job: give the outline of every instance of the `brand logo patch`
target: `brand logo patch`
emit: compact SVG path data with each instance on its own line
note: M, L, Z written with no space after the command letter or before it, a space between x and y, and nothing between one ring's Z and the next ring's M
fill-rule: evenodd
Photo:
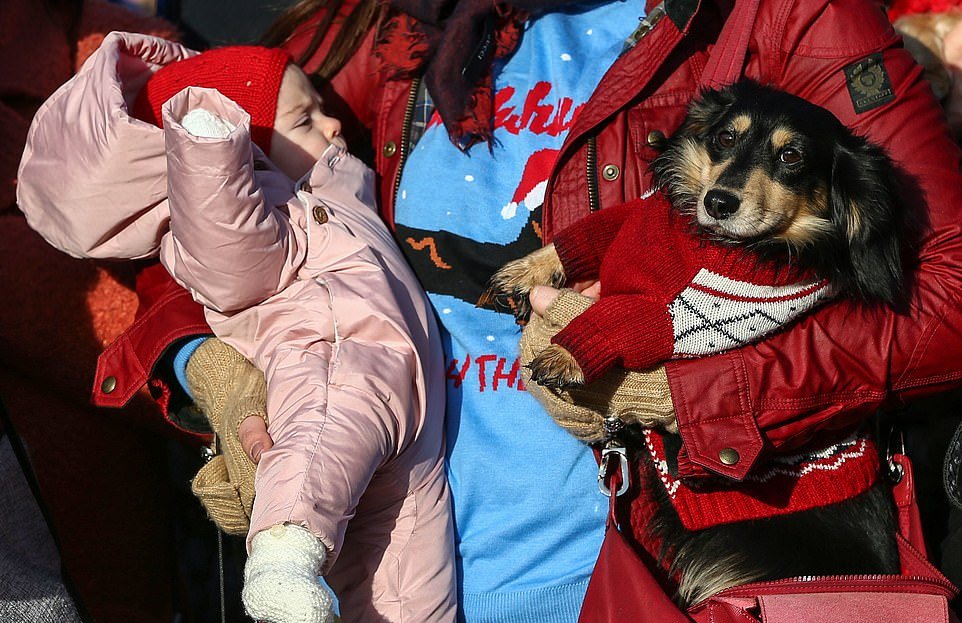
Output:
M889 76L886 70L880 53L876 53L844 68L848 89L856 113L862 113L878 107L895 99Z

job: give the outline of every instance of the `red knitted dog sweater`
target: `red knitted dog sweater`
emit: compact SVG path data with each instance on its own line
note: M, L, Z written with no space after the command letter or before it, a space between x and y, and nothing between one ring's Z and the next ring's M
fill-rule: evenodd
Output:
M754 342L792 322L834 294L831 284L809 272L764 260L742 247L726 246L708 241L692 233L688 218L675 212L660 193L647 198L594 213L560 232L553 241L570 282L601 278L601 298L556 335L552 341L569 351L582 368L587 382L595 380L615 364L640 371L668 359L709 355Z

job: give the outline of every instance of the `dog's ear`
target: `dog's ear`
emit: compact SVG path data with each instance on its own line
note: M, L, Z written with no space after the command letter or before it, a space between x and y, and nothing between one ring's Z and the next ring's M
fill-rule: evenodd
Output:
M689 106L686 117L675 136L696 137L705 134L728 110L738 97L737 90L740 86L738 84L719 90L708 89L702 90Z
M735 102L737 98L734 85L721 90L702 90L689 106L686 116L681 125L668 141L664 151L651 162L650 166L654 176L654 185L667 191L676 207L692 202L696 199L689 194L690 188L682 182L689 179L691 172L699 167L700 158L692 158L693 153L704 154L705 139L708 132L725 114Z
M830 193L831 218L838 237L839 252L830 270L832 279L845 293L866 301L882 301L892 304L901 293L903 284L903 270L901 260L901 233L904 223L904 210L895 181L894 167L882 149L846 131L844 136L835 144Z

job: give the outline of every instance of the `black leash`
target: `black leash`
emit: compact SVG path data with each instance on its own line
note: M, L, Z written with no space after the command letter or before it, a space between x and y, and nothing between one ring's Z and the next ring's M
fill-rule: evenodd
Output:
M962 510L962 422L960 422L953 435L945 455L942 474L944 488L949 501L957 509Z

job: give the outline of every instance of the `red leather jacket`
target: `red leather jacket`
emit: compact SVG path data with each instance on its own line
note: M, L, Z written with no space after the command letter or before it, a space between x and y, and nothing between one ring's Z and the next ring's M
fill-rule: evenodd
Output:
M884 147L905 172L905 197L919 217L922 232L916 257L911 260L911 297L905 310L869 310L843 300L807 316L791 330L756 344L707 358L669 362L667 371L683 445L679 466L682 475L693 476L711 472L742 480L763 453L799 448L819 433L851 427L881 407L957 385L962 375L962 181L959 150L949 137L943 116L920 71L901 46L880 5L868 0L762 0L749 42L744 76L806 98L832 111L846 125ZM654 25L610 68L573 125L548 184L542 222L545 240L586 214L639 197L652 186L648 165L664 140L681 123L731 4L722 0L667 0L657 9L658 0L649 0L648 15ZM359 122L372 132L384 216L391 223L395 188L409 147L408 135L417 82L383 79L370 35L331 85ZM117 376L119 388L136 369L123 367L100 371ZM166 327L150 331L156 338L178 334L167 318L160 319ZM288 44L295 53L309 40L309 30ZM148 370L145 358L115 358L117 362L135 361ZM854 63L870 69L852 78Z

